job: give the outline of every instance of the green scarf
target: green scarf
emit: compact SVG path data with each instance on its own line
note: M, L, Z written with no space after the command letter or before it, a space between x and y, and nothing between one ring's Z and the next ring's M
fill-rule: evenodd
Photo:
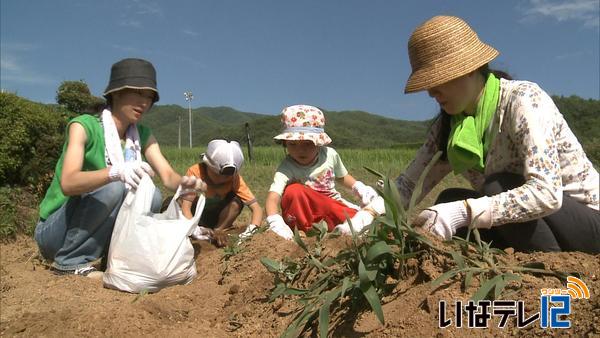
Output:
M483 94L478 102L476 112L474 116L468 116L464 114L453 115L451 118L451 128L448 141L447 154L448 159L455 173L459 174L473 168L483 173L485 167L484 163L489 144L489 136L485 133L495 113L499 100L500 80L490 73L484 87Z

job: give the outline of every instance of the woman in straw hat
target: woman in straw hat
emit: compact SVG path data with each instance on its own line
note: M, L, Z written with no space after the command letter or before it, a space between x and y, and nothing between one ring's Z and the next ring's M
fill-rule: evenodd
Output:
M414 223L448 240L454 235L464 236L469 226L480 229L483 238L498 247L510 247L522 251L581 251L591 253L600 253L599 176L552 100L536 83L510 80L505 74L491 71L487 65L499 54L494 48L482 42L468 24L460 18L448 16L436 16L421 24L411 35L408 45L409 55L412 71L405 88L406 93L426 90L441 106L441 116L433 123L428 138L404 173L395 182L406 202L412 194L417 180L425 167L440 149L443 153L441 158L426 176L421 199L450 171L464 175L475 190L453 188L445 190L439 195L435 205L421 212Z
M194 178L182 177L174 171L162 154L156 140L148 128L138 123L143 116L159 98L154 67L150 62L140 59L124 59L112 65L109 84L104 93L108 106L100 115L82 115L70 120L67 129L67 140L57 164L54 178L40 206L40 220L36 226L35 237L42 255L53 262L52 268L58 274L74 274L95 278L103 276L92 264L106 254L115 220L127 190L136 188L142 176L146 174L153 176L156 171L166 187L175 191L179 185L188 190L203 188L203 182ZM153 210L157 212L161 204L161 195L157 189L153 202Z

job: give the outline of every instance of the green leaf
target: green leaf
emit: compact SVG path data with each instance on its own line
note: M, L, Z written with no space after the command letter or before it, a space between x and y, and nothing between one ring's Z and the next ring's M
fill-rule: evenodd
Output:
M360 283L361 285L366 284L364 285L369 284L369 286L374 279L375 279L377 272L377 270L367 270L362 260L359 263L359 270L358 268Z
M383 178L384 176L383 174L375 170L365 166L363 168L372 174L379 177L379 178Z
M361 285L361 290L381 324L383 325L385 324L384 319L381 303L379 296L376 291L376 290L372 285L364 286Z
M273 301L282 295L283 295L287 288L285 284L283 283L278 283L274 289L273 290L269 298L269 302L271 302Z
M296 288L288 287L286 287L283 293L283 294L288 295L303 295L309 292L309 290Z
M392 201L391 201L395 210L397 217L395 218L396 222L399 222L406 219L406 212L404 209L403 202L399 191L394 181L386 177L384 180L384 196L390 196ZM387 213L387 207L386 210Z
M437 287L447 280L453 277L459 273L460 272L458 269L455 269L448 271L443 274L431 282L431 283L433 287Z
M320 231L315 227L316 224L307 231L305 233L307 237L314 237L318 235L319 235Z
M309 252L309 251L306 245L303 241L300 236L297 228L295 226L294 231L294 240L305 252Z
M466 291L470 286L472 282L473 272L474 271L468 271L465 273L464 286L464 290Z
M261 259L260 257L260 262L266 267L268 271L272 273L276 273L280 271L282 266L280 262L278 261L273 260L267 257L262 257Z
M342 298L343 298L347 290L350 288L351 284L350 279L347 277L345 277L342 282L341 297Z
M475 241L478 246L479 250L483 250L483 244L480 235L479 231L475 228L473 228L472 230L473 236L474 234Z
M496 283L494 295L494 299L498 299L509 281L521 280L521 277L515 274L506 273L502 275L500 276L502 276L501 280L497 283Z
M316 227L319 232L319 240L322 241L327 234L328 232L328 226L326 222L325 221L321 221L321 222L314 225L314 227Z
M458 267L458 268L463 269L466 267L465 264L463 256L459 253L455 251L451 251L450 253L456 263Z
M371 264L375 259L382 255L387 254L392 252L391 248L388 244L383 241L379 241L374 244L368 249L366 257L366 261Z
M304 309L302 313L301 313L292 321L288 327L280 337L298 337L303 330L307 323L311 317L315 316L317 311L314 309L314 305L310 304L312 305L307 305Z
M320 337L327 337L329 329L329 319L330 307L332 303L340 294L340 289L334 289L328 293L325 297L323 304L319 311L319 327Z
M413 210L416 204L417 199L422 193L422 189L424 181L427 175L431 169L436 163L442 154L442 152L438 151L427 165L420 176L415 185L415 188L411 197L408 209L409 213Z
M528 268L545 270L546 268L545 264L541 262L530 262L522 265L524 267Z
M494 288L498 282L502 281L502 275L497 275L489 280L482 284L478 291L475 293L471 299L475 302L477 302L480 300L484 299L488 295L492 288Z
M310 257L310 262L316 267L320 270L326 270L327 268L318 260L315 257L311 256Z

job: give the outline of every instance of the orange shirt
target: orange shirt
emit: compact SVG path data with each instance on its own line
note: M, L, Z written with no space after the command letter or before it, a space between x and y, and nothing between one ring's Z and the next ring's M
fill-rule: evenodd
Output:
M219 202L225 198L227 194L233 191L242 201L246 206L256 202L256 198L248 187L243 179L240 175L235 175L231 181L221 184L213 184L208 176L206 165L202 163L198 164L195 164L188 169L186 175L198 177L204 181L207 185L207 191L205 192L206 202L206 207Z

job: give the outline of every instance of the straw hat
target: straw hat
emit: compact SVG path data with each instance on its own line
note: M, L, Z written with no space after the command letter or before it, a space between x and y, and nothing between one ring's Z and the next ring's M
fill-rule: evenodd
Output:
M296 105L284 108L281 114L281 120L283 127L282 133L274 137L275 141L278 143L284 140L307 140L311 141L317 146L323 146L331 143L331 138L324 132L325 120L324 115L320 109L309 105Z
M156 73L154 66L146 60L133 58L127 58L117 62L112 65L109 83L103 95L107 100L109 94L126 88L135 89L147 89L155 92L154 102L159 101L159 96L157 88Z
M412 72L406 84L405 93L415 92L432 88L469 73L490 62L499 54L497 50L481 41L473 29L463 20L457 17L449 16L435 16L417 27L410 37L408 44L408 49Z

